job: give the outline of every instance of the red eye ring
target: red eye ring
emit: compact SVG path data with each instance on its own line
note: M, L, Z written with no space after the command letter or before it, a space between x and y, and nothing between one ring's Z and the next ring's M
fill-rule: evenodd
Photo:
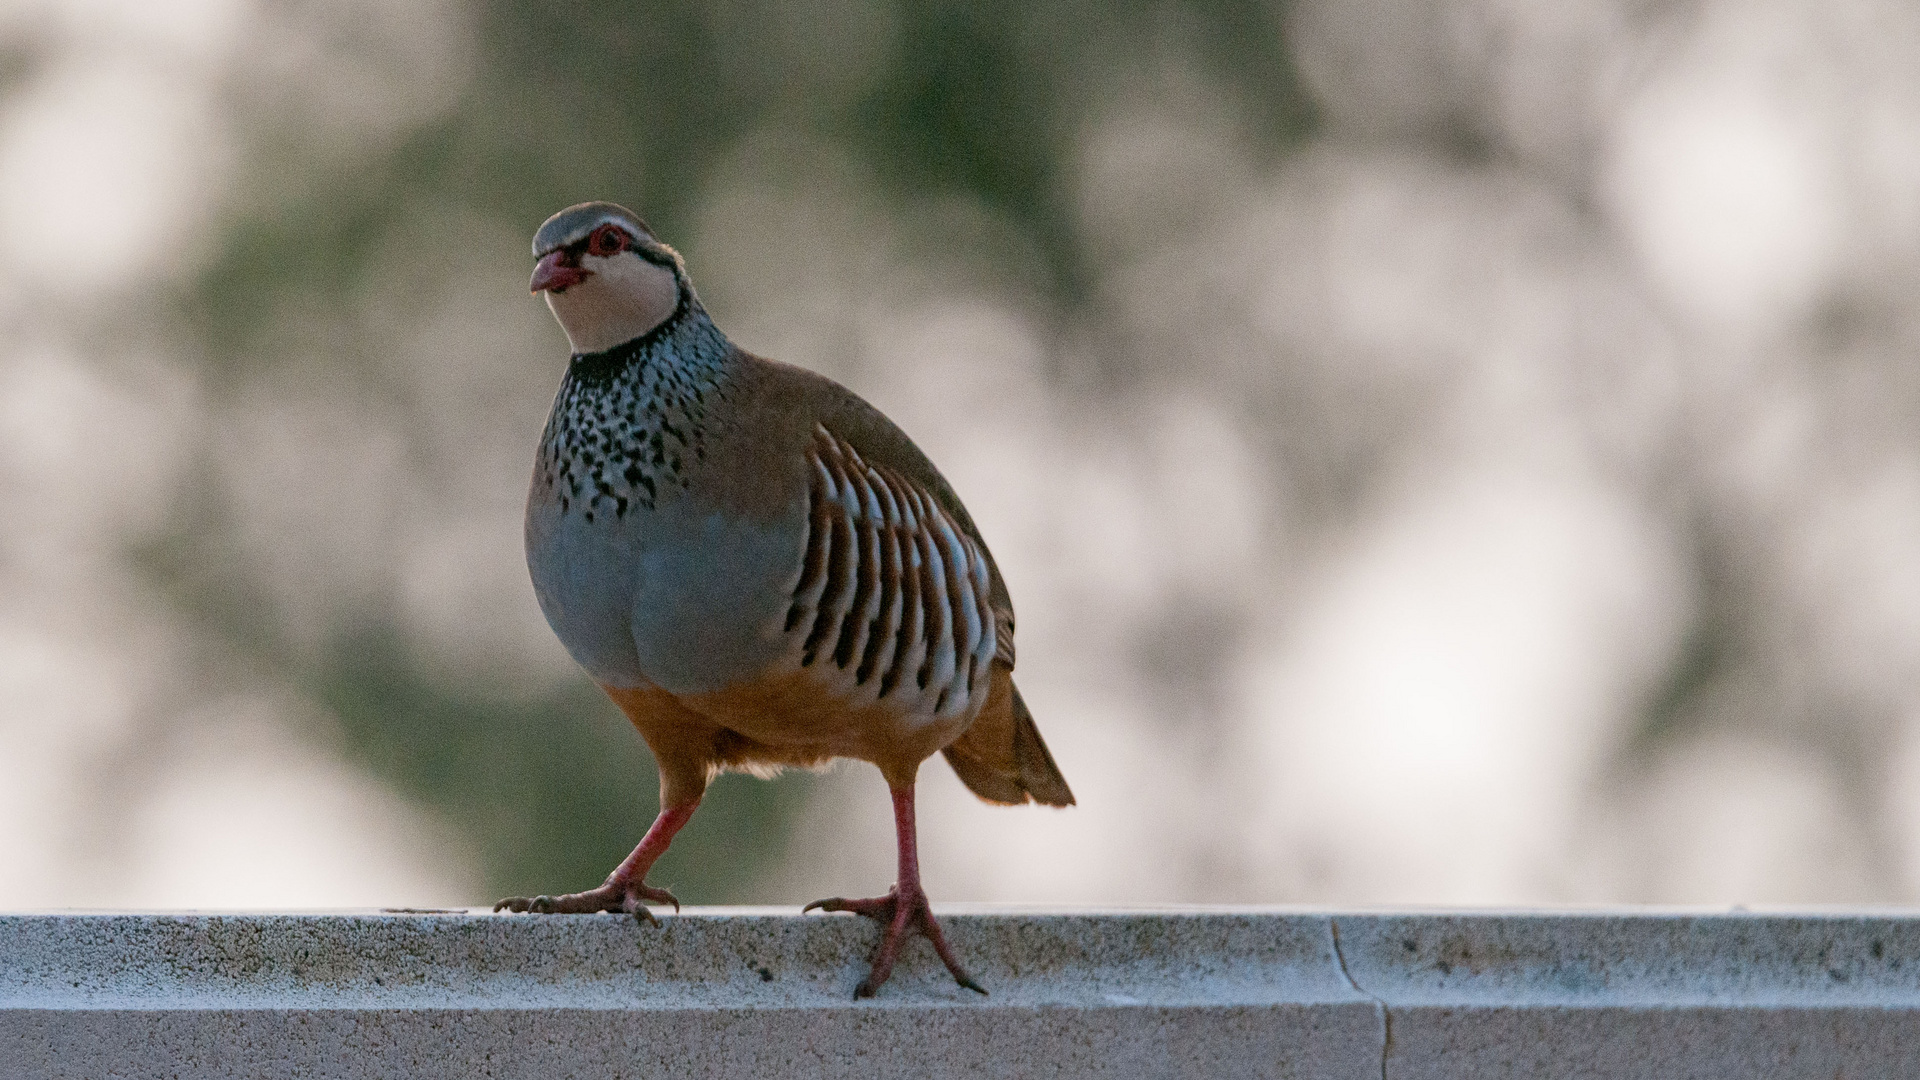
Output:
M629 245L629 238L624 231L612 224L606 224L595 230L588 238L587 253L605 258L627 249Z

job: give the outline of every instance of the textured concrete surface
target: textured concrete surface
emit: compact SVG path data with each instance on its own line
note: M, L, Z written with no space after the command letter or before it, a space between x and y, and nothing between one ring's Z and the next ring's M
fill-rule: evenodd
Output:
M1340 952L1357 984L1384 1003L1389 1027L1384 1076L1423 1080L1446 1077L1663 1078L1920 1078L1920 918L1905 914L1593 914L1512 917L1464 914L1337 917Z
M721 909L691 910L648 928L623 917L468 914L197 915L65 914L0 916L0 1077L569 1077L920 1076L1425 1078L1434 1077L1920 1077L1920 919L1904 915L1592 914L1360 914L1227 910L1029 913L943 908L952 942L993 995L983 999L954 986L921 942L875 1001L850 1000L878 930L860 919Z

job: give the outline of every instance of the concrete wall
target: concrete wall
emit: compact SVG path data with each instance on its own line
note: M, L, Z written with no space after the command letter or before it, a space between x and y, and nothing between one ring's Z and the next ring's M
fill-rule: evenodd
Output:
M861 919L721 909L692 910L649 928L624 917L445 914L0 916L0 1077L1065 1077L1503 1078L1507 1077L1920 1078L1920 917L1872 914L1357 914L1215 910L1044 914L955 909L944 918L955 947L992 994L984 999L956 987L920 942L875 1001L851 1000L877 929Z

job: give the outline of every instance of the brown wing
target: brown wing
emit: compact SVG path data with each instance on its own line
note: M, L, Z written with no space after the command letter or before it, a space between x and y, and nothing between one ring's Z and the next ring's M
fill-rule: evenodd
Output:
M985 704L971 725L942 752L966 786L985 801L1014 805L1032 800L1058 807L1076 802L1011 679L1014 662L1014 613L1009 593L986 544L958 496L930 460L889 419L852 393L830 383L840 392L838 404L822 418L822 429L849 449L881 482L906 487L915 499L930 500L965 537L986 572L986 605L993 621L994 644Z
M813 672L846 701L886 703L904 715L962 723L981 709L991 686L989 667L995 660L997 632L987 555L928 492L898 471L872 462L824 426L817 426L807 456L810 477L804 552L783 626L799 669ZM929 755L945 737L923 750Z
M1009 593L982 534L952 488L929 459L890 419L852 392L821 379L838 392L839 402L822 419L823 426L858 452L867 462L898 474L933 500L984 556L989 578L989 605L994 613L996 625L996 658L1012 669L1014 662L1014 612Z

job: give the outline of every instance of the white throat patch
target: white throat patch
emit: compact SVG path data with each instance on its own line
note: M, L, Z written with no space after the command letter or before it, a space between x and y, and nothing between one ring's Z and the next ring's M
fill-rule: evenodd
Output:
M581 268L590 272L586 278L558 293L549 290L545 295L548 306L567 334L574 353L598 353L639 337L666 321L679 304L679 290L673 271L626 251L610 257L582 256Z

